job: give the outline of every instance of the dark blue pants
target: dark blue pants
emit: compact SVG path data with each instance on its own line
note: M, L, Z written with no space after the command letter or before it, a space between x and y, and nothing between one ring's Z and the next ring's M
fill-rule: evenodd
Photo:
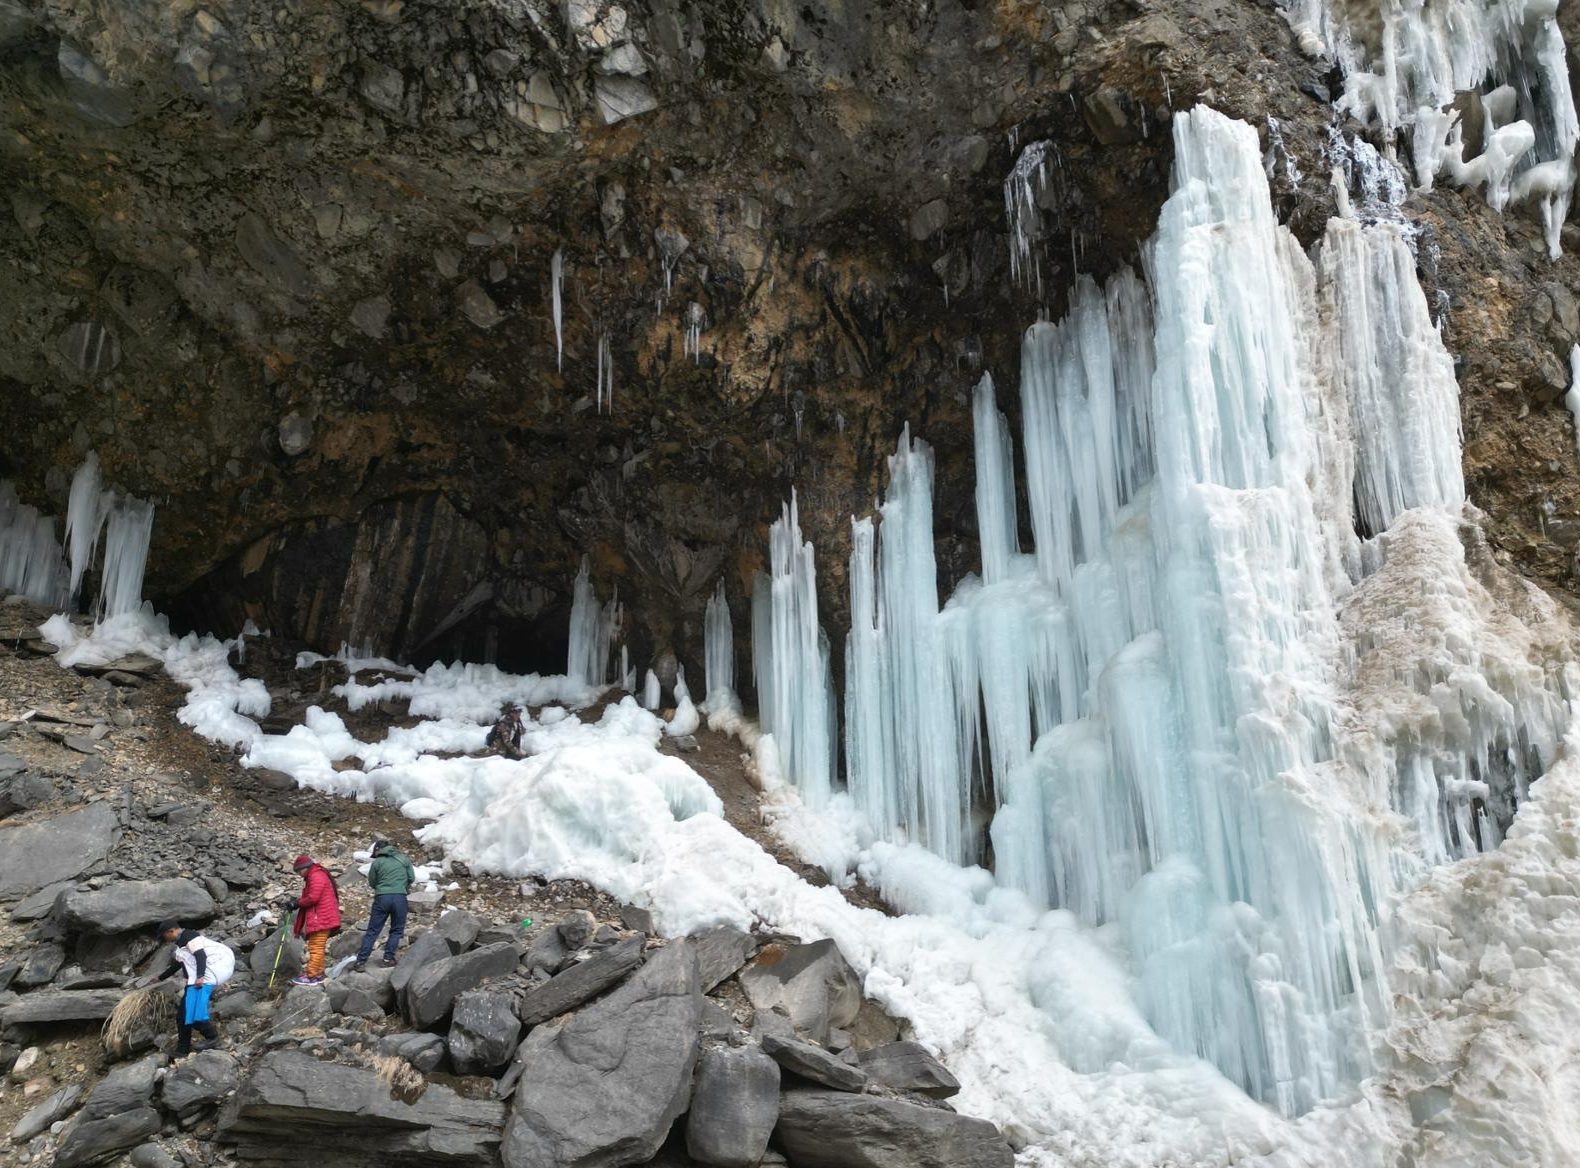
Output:
M368 927L362 940L357 959L360 963L367 961L386 922L390 921L390 933L384 948L386 958L393 959L405 931L407 915L407 896L401 893L376 895L373 899Z

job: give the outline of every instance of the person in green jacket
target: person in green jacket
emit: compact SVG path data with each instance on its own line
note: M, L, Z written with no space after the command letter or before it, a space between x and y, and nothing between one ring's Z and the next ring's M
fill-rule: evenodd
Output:
M396 965L396 951L404 934L407 916L407 895L416 877L411 861L388 841L378 840L372 846L373 859L367 874L373 898L368 927L365 933L353 969L363 971L386 921L390 922L390 932L384 948L383 965L389 967Z

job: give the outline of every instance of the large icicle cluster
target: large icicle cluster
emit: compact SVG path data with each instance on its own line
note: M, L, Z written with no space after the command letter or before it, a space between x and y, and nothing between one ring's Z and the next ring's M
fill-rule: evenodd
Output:
M77 600L83 578L93 561L103 534L103 561L96 612L102 620L134 612L142 605L142 589L152 529L154 505L103 488L97 456L90 451L74 476L70 491L62 545L57 539L54 518L20 502L10 483L0 483L0 596L11 591L52 607L66 608Z
M734 701L735 685L734 636L730 611L726 595L724 581L720 580L705 609L704 630L706 704L711 708L716 704L728 704Z
M1476 619L1489 608L1471 587L1412 590L1388 575L1471 579L1455 528L1463 501L1456 385L1397 225L1334 221L1313 263L1274 218L1254 131L1204 108L1176 118L1174 188L1146 258L1147 282L1123 272L1104 288L1078 281L1066 319L1029 328L1022 348L1021 393L1031 553L1018 548L1011 435L984 377L974 403L983 579L968 578L939 612L931 534L932 457L925 444L902 435L878 518L854 521L845 706L850 795L878 836L922 844L955 863L993 859L998 883L1118 930L1146 1019L1174 1047L1206 1057L1250 1094L1298 1115L1357 1080L1369 1062L1365 1036L1386 1018L1387 906L1428 865L1496 846L1529 782L1553 755L1564 712L1554 671L1531 663L1537 649ZM783 603L792 546L811 565L790 513L775 532L775 591L755 611L758 681L773 728L822 715L824 685L793 689L773 652L797 628L802 662L817 662L815 624L794 623Z
M1549 253L1555 258L1575 179L1574 156L1580 133L1555 0L1286 0L1286 15L1308 54L1331 56L1345 74L1345 88L1337 107L1394 139L1408 130L1418 185L1427 190L1443 174L1458 185L1483 186L1490 204L1500 210L1510 201L1541 198Z

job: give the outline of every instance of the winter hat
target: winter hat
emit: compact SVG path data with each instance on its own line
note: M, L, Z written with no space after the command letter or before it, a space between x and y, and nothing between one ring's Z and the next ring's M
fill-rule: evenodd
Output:
M371 849L371 855L377 856L391 849L391 845L387 840L379 839L373 842Z
M293 869L299 871L311 866L313 862L310 856L302 854L297 856L293 862Z
M156 935L162 938L166 933L172 930L180 930L181 926L177 921L171 920L166 920L159 923L156 930Z

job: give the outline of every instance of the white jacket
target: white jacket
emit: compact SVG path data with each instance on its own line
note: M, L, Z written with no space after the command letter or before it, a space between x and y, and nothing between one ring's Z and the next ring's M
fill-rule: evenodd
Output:
M233 952L221 942L202 936L196 936L183 945L178 945L173 952L173 957L183 968L187 985L198 985L196 953L200 949L205 954L204 984L218 986L229 980L235 971L235 957Z

